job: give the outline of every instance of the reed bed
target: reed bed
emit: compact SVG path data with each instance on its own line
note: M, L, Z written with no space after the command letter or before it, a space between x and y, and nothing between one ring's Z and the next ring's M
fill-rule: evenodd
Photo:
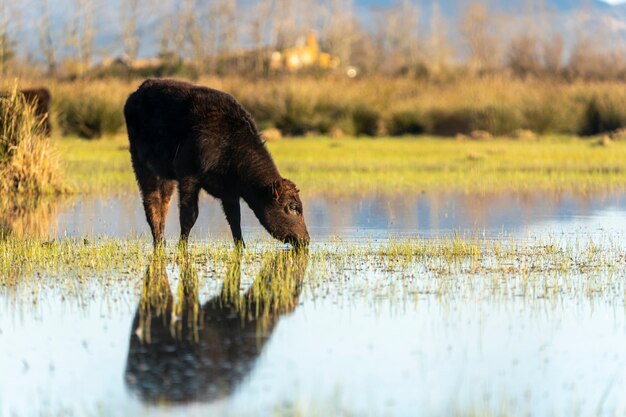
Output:
M593 135L616 130L626 127L626 87L623 83L608 81L589 82L539 78L520 79L502 74L479 77L461 76L445 80L433 81L405 77L395 78L372 76L353 80L340 77L283 76L274 78L214 77L200 78L196 83L231 93L250 111L262 129L276 128L286 135L327 134L351 136L397 136L416 134L447 136L485 131L493 135L507 135L519 130L529 130L539 134ZM53 80L46 82L52 91L54 116L58 127L63 134L72 134L87 138L96 138L124 131L122 110L125 99L143 80L106 79L65 82Z
M46 136L43 121L36 116L34 108L14 86L10 93L5 97L0 97L0 191L5 199L7 195L37 195L49 193L58 193L67 189L64 179L59 157L54 146Z

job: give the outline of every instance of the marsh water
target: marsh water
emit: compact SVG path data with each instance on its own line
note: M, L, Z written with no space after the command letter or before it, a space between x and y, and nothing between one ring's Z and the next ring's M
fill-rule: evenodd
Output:
M486 195L460 194L424 194L416 196L358 196L305 198L305 213L308 227L314 242L327 242L336 238L350 242L362 242L368 239L378 239L443 236L453 234L492 237L504 235L520 237L565 236L572 238L626 233L626 194L609 194L587 195L530 193L524 194L505 193ZM139 196L126 194L101 197L95 196L61 202L48 208L45 218L45 227L38 224L35 229L53 237L76 236L108 236L126 238L142 235L148 238L149 231ZM218 201L203 194L198 220L192 231L192 238L205 240L218 239L230 239L230 232ZM242 226L245 238L262 239L266 234L246 205L242 202ZM173 201L167 219L166 236L175 241L179 233L177 205Z
M626 194L581 195L529 194L480 195L425 194L416 196L314 197L305 200L305 213L313 243L309 254L299 255L285 267L282 244L266 245L258 258L241 259L219 266L149 259L140 269L146 272L105 271L116 277L114 286L102 279L81 279L80 290L66 294L67 282L44 273L33 280L59 280L59 285L42 286L35 297L20 298L20 288L0 288L0 416L283 415L342 415L447 416L451 415L626 416L626 272L622 271L626 246ZM531 284L522 272L437 274L419 261L397 270L386 264L352 259L348 247L405 238L437 239L453 235L485 240L510 239L522 245L537 241L573 244L592 240L600 252L609 246L618 253L617 264L610 272L535 272ZM34 212L7 215L3 226L21 235L37 234L58 240L70 236L97 242L99 236L144 239L149 247L147 228L139 199L132 194L67 200ZM205 197L192 238L207 245L229 239L228 227L217 202ZM338 245L346 251L345 260L324 271L308 257ZM247 208L243 213L244 237L251 243L245 251L256 251L254 241L267 238ZM177 210L173 203L166 228L171 248L177 236ZM280 288L266 283L279 276Z

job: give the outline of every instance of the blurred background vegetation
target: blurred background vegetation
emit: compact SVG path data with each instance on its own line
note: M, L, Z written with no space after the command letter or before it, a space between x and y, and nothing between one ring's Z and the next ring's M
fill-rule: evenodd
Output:
M526 0L515 2L500 0L353 0L163 0L31 0L23 2L0 0L0 76L5 90L18 78L21 86L47 86L52 92L52 118L58 131L91 139L123 130L122 104L143 78L152 76L184 78L232 93L252 113L268 139L290 136L391 136L425 134L480 139L505 135L524 138L553 133L589 136L611 132L612 138L623 136L626 119L626 5L610 4L597 0Z

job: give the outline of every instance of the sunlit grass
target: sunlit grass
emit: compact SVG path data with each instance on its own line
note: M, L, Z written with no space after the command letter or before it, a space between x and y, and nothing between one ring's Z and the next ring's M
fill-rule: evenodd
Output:
M493 285L495 290L530 292L547 291L560 294L576 291L600 296L605 291L616 291L618 278L625 276L621 267L626 259L618 240L607 238L599 242L589 239L566 243L550 240L485 239L455 236L437 238L370 241L360 244L338 241L331 244L314 245L309 252L302 278L309 289L322 288L324 292L342 282L351 282L350 289L361 288L372 296L382 291L387 296L400 286L409 285L403 292L417 297L420 292L443 294L463 287L464 279L474 277L484 284ZM147 240L100 238L92 241L71 238L48 241L42 239L7 237L0 246L0 286L11 289L30 288L27 294L36 294L43 286L60 291L68 298L87 282L94 282L106 288L112 285L124 287L137 280L155 260L151 245ZM285 259L275 256L282 250L270 241L249 242L248 248L240 253L228 242L195 242L184 252L172 245L160 255L164 264L176 264L181 271L190 270L201 279L224 280L225 285L233 273L233 257L236 253L239 264L234 275L264 276L260 287L253 287L252 295L273 297L281 293L283 281L275 278L284 276ZM509 287L512 282L519 288L513 289ZM374 285L370 279L382 281ZM555 283L545 284L552 279Z
M128 139L124 136L120 135L113 137L109 137L96 141L88 141L74 137L65 137L57 143L70 181L75 188L81 192L122 192L132 190L137 190L134 176L132 170L128 148Z
M267 144L282 174L296 182L304 194L388 194L434 192L524 192L533 191L586 193L600 191L623 190L626 186L626 169L623 163L626 158L626 142L615 142L608 146L599 146L596 140L552 136L533 141L518 141L510 139L499 139L491 141L460 141L426 137L334 140L322 137L314 138L288 139ZM137 190L131 167L126 137L120 135L98 141L86 141L75 138L64 138L58 143L70 179L77 189L86 192L118 191L124 192Z

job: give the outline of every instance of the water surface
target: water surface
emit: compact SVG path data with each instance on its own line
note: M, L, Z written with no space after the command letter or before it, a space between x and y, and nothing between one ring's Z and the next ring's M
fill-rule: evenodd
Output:
M529 246L539 239L568 242L597 242L598 250L623 261L623 238L626 234L626 194L596 196L503 194L486 196L456 195L423 195L412 197L317 198L305 202L307 220L314 243L308 255L285 255L282 245L249 246L248 257L202 263L182 259L157 261L148 257L139 274L104 270L73 285L46 272L0 292L0 416L129 415L363 415L422 416L459 415L626 416L626 274L620 262L610 269L560 271L551 265L522 274L519 269L476 272L463 266L446 273L419 259L402 266L375 256L364 260L344 255L325 263L315 254L338 245L338 254L349 252L350 246L374 238L384 241L392 237L420 237L428 239L453 234L465 234L489 241L503 235ZM56 237L142 236L149 247L147 228L138 199L130 195L62 202L39 216L46 225L15 215L5 220L6 227L30 229ZM192 238L205 244L230 237L218 203L205 198ZM244 236L252 241L265 234L247 209L244 213ZM175 204L167 224L167 235L175 241L177 232Z
M553 236L561 233L572 237L584 235L602 236L606 232L617 234L626 232L626 194L575 195L571 194L522 194L506 193L481 195L465 194L424 194L416 196L365 196L304 198L305 215L310 233L314 242L324 242L336 236L344 240L357 241L367 238L385 239L392 237L443 236L453 234L494 237L504 234L516 236ZM102 197L94 196L66 201L55 206L53 215L49 216L48 233L58 236L93 236L104 235L124 238L139 235L150 236L139 195L126 194ZM218 201L203 194L200 203L200 214L191 235L197 239L230 239L230 232ZM246 204L242 202L242 224L245 237L259 238L266 235ZM173 201L167 218L166 235L175 240L179 234L177 202Z

